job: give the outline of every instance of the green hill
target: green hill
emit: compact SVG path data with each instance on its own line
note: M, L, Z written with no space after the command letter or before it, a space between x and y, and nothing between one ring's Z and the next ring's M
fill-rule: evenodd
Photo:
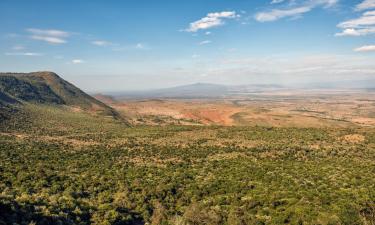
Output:
M11 115L9 112L22 109L22 105L29 104L60 105L72 107L78 111L82 111L97 115L110 116L119 120L120 117L115 110L87 94L72 84L66 81L53 72L34 72L32 73L0 73L0 118L6 118Z

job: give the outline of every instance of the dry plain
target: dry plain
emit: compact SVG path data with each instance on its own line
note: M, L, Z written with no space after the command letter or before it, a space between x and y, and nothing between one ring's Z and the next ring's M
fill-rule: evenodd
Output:
M103 101L111 106L128 118L135 125L143 124L150 125L171 124L194 125L255 126L296 127L328 127L375 126L375 92L363 90L279 90L271 92L264 92L253 94L239 94L218 98L182 99L184 98L156 98L134 99L117 98L116 100L103 96L97 96L99 100Z

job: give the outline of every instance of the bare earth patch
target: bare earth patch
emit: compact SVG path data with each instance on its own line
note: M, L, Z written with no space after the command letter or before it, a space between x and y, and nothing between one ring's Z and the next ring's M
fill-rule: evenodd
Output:
M265 126L288 127L354 127L363 126L370 127L375 126L375 119L374 115L375 109L374 103L375 99L375 92L366 92L345 90L345 92L324 90L315 90L309 91L295 90L291 90L287 92L279 92L252 94L247 94L214 99L130 99L105 102L128 118L132 120L134 125L167 125L171 124L188 125L212 125L235 126Z
M346 141L344 142L355 143L355 144L363 142L365 139L366 138L362 135L358 134L349 134L351 135L346 135L341 138L341 140Z

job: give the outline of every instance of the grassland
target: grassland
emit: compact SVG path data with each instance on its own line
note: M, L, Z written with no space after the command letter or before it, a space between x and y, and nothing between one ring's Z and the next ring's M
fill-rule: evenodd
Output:
M140 126L130 127L111 118L78 112L68 107L37 106L29 104L26 108L27 113L21 113L13 120L1 123L0 148L0 224L142 224L146 223L157 224L375 224L375 130L370 127L318 128L271 127L251 126L230 127L218 126Z

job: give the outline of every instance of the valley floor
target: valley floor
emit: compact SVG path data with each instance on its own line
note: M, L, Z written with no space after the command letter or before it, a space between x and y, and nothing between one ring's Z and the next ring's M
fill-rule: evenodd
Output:
M0 224L28 224L33 222L37 224L213 224L375 224L375 129L363 127L339 128L302 128L247 126L239 127L207 126L140 126L130 127L109 118L74 112L66 108L30 105L21 125L20 120L10 121L1 128L0 141Z
M98 96L99 100L103 101L114 108L128 118L133 124L152 125L168 124L191 125L212 125L235 126L251 126L288 127L351 127L360 126L375 127L375 92L362 90L290 90L286 91L278 90L280 91L245 94L240 94L213 99L175 99L171 98L153 99L109 99L102 96Z

